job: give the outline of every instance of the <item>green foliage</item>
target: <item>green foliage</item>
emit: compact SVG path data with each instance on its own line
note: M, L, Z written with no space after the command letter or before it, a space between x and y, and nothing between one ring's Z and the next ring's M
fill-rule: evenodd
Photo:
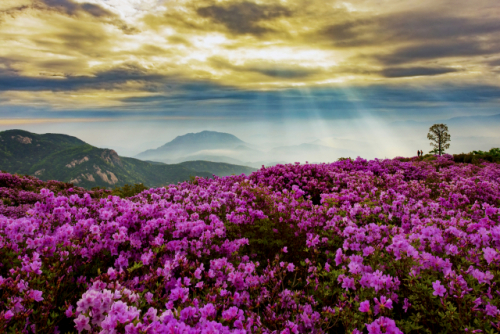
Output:
M124 186L120 187L115 187L112 191L112 195L122 197L120 198L125 198L132 197L140 193L145 190L146 190L150 189L142 184L143 183L137 184L137 183L133 185L125 184Z
M427 137L431 142L430 145L434 149L429 153L435 153L441 155L444 153L444 150L449 148L450 146L449 142L451 138L449 134L447 125L443 124L435 124L430 127Z
M473 151L474 154L479 155L486 155L488 154L492 156L500 157L500 148L493 148L486 152L480 150L476 151Z
M432 149L430 152L429 150L429 154L435 155L439 154L439 149L437 148ZM441 152L442 154L446 153L444 148L443 150L442 148Z
M473 151L469 153L465 153L457 154L453 155L455 162L464 163L480 164L480 163L485 161L489 162L493 162L500 163L500 148L493 148L486 152L478 150L479 151Z

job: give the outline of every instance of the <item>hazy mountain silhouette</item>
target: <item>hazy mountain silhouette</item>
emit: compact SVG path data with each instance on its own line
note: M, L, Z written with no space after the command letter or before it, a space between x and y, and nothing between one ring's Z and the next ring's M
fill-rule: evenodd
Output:
M325 162L334 161L340 157L349 156L356 156L354 152L349 150L336 148L324 145L319 142L315 143L304 143L299 145L283 146L261 150L257 149L252 145L241 140L232 134L210 131L205 131L197 133L191 133L181 136L176 137L175 139L156 149L148 150L135 156L137 158L168 163L177 163L185 161L202 160L246 165L247 166L259 167L263 164L267 166L272 165L278 162L283 163L291 163L297 161L320 161Z
M190 133L177 137L173 140L158 148L149 150L142 152L135 156L134 158L161 161L171 161L177 158L192 155L200 151L207 150L222 150L233 149L246 143L231 134L212 131L203 131L198 133Z

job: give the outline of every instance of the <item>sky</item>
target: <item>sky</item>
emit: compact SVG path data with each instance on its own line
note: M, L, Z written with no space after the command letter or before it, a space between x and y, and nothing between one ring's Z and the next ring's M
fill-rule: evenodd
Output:
M154 148L184 133L212 130L231 133L252 144L268 147L314 142L337 148L348 148L367 158L415 155L416 149L431 150L426 135L431 124L444 122L450 126L452 153L500 146L500 88L500 2L496 0L264 0L258 1L232 0L0 0L0 130L23 129L39 133L64 133L76 136L95 146L114 148L119 154L131 156L149 148Z

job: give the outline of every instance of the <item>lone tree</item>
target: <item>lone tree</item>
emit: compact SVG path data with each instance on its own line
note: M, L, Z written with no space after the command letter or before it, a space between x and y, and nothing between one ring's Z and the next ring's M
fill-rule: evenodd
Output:
M444 150L450 148L449 140L450 142L450 136L448 132L448 127L444 124L435 124L430 127L427 137L431 141L430 145L434 148L431 152L438 152L440 156L444 153Z

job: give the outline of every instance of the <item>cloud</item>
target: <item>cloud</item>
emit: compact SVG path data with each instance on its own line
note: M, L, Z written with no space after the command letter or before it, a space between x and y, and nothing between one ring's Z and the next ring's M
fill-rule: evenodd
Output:
M488 85L430 85L422 87L417 87L413 85L387 85L313 88L304 91L300 89L290 89L266 91L236 89L207 82L183 82L167 92L153 96L123 98L123 103L133 103L139 106L150 105L161 109L175 105L172 110L178 110L179 106L189 108L200 101L211 101L216 103L205 104L216 109L225 106L252 113L258 108L265 114L271 108L282 108L286 105L286 111L291 113L298 112L307 115L312 107L323 112L329 113L335 110L334 115L348 111L358 110L361 104L365 110L379 110L383 112L390 110L397 112L403 109L418 109L424 106L431 109L440 108L446 108L450 103L456 106L462 104L468 106L473 103L478 106L482 103L495 106L500 99L500 87Z
M95 4L86 2L81 3L70 0L22 0L15 4L13 3L3 8L0 5L0 13L11 15L14 15L27 10L54 11L70 16L75 16L85 14L98 18L112 17L116 18L115 14Z
M198 8L197 12L201 17L208 18L214 22L224 25L229 32L236 35L240 35L249 34L259 36L275 29L261 25L262 22L271 21L278 18L292 15L291 11L286 7L279 5L262 5L252 2L244 1L242 2L233 2L224 6L215 4L208 6Z
M478 56L495 54L500 51L500 44L498 43L469 40L470 41L446 41L417 44L410 46L398 48L391 53L384 55L375 55L373 58L387 65L407 63L411 62L433 60L443 58L452 58Z
M65 80L21 83L21 89L32 89L23 91L0 91L3 118L82 118L148 119L156 117L213 118L222 118L226 120L243 120L316 119L361 119L368 116L382 119L398 117L415 118L435 117L442 115L456 116L460 110L463 115L497 113L500 100L500 87L489 85L472 85L458 84L454 85L432 84L425 86L415 85L413 80L405 84L389 85L385 84L369 85L358 85L266 90L239 89L209 81L196 80L179 77L155 77L143 70L138 70L135 76L125 71L116 70L98 74L93 78L70 78ZM140 83L149 82L154 88L146 94L143 89L127 91L121 88L124 82L137 79ZM77 102L70 96L82 94ZM100 102L105 100L106 104L101 106ZM46 91L47 87L53 91Z
M52 12L71 17L80 20L86 16L95 21L98 21L104 24L110 24L116 26L124 32L129 34L137 32L138 30L124 22L118 15L94 3L82 2L82 3L71 0L20 0L18 5L11 5L3 9L0 6L0 19L5 16L14 17L18 16L29 11L32 16L35 13L43 13ZM53 24L58 22L52 22Z
M286 79L300 79L306 78L321 72L321 70L317 68L309 68L294 64L283 64L275 62L271 62L263 60L251 62L240 65L236 65L221 57L213 57L208 60L215 67L221 69L228 69L239 72L251 72L260 74L271 78Z
M356 47L369 46L377 43L382 36L380 31L376 31L380 28L376 20L369 18L363 19L350 19L343 22L332 24L321 28L318 32L313 35L313 37L323 39L337 47Z
M185 38L181 36L175 35L171 36L170 36L167 38L170 43L175 44L183 44L187 46L191 46L192 44Z
M336 47L356 47L371 46L381 43L388 44L392 43L415 42L421 43L423 41L429 42L447 40L457 38L461 39L482 36L489 36L500 32L500 23L496 17L488 17L474 16L470 17L460 14L438 12L431 8L423 10L401 11L378 15L357 14L344 11L342 17L335 23L326 25L318 30L315 37L328 40Z
M89 3L77 3L70 0L37 0L40 2L53 9L58 10L68 15L75 15L79 13L84 12L91 15L95 17L105 17L114 16L114 14L103 8L95 4Z
M390 78L408 77L423 76L432 76L456 72L458 71L458 69L445 67L391 67L383 69L380 73L383 77Z
M0 91L77 91L83 89L112 89L130 81L154 83L165 83L169 81L167 76L149 72L146 70L134 64L128 64L98 72L91 76L57 76L53 77L45 76L32 77L20 75L9 70L0 70Z
M500 66L500 59L493 59L495 60L491 60L487 62L490 66L495 66L493 67Z
M411 81L417 91L434 83L437 88L458 81L464 85L488 87L497 80L500 52L500 24L497 19L500 12L495 0L455 1L452 7L449 0L435 0L381 1L352 0L348 2L336 0L226 0L126 1L126 6L119 0L0 0L0 39L3 43L0 53L0 93L4 99L6 94L20 106L23 100L45 103L59 110L93 99L92 104L134 109L144 105L168 109L183 103L187 105L235 106L243 109L263 98L267 105L262 110L289 108L289 103L303 103L294 95L285 99L282 94L287 88L300 87L305 91L331 86L342 87L367 99L374 109L378 101L360 87L374 87L382 83L390 87ZM353 102L332 88L328 92L336 96L324 96L317 91L308 98L325 110L334 105L352 109ZM413 108L418 102L401 103L401 108ZM385 88L381 96L391 96L391 91ZM409 101L414 98L408 91L404 92ZM257 92L261 90L273 91L272 95Z

